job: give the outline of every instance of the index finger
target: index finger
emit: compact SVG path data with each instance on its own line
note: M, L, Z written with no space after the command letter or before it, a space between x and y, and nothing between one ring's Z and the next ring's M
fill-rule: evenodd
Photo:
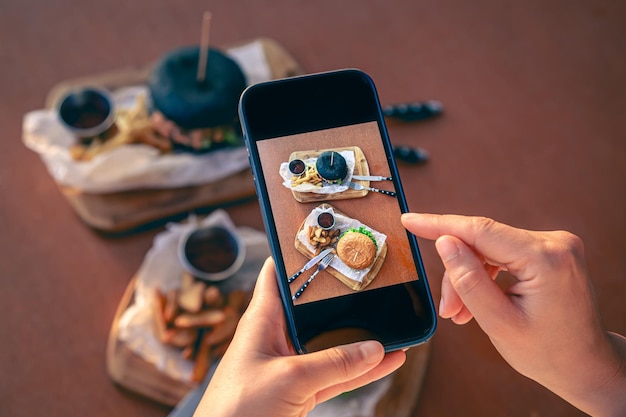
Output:
M485 260L494 265L503 266L510 270L519 270L523 265L523 261L530 245L534 240L530 232L500 223L485 217L472 217L457 215L449 215L406 213L400 218L405 228L417 236L431 240L435 240L441 236L448 235L454 236L473 248L483 256Z

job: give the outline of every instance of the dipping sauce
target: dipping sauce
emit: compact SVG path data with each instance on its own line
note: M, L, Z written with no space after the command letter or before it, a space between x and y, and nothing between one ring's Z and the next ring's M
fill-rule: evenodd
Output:
M292 174L296 175L300 175L304 172L306 167L304 161L303 161L299 159L295 159L289 162L289 170Z
M210 273L217 273L225 271L231 267L237 259L239 252L238 242L231 232L223 227L216 226L212 227L199 229L190 234L184 246L184 254L190 265L200 271Z
M85 88L80 90L68 93L61 102L58 109L59 116L62 122L75 134L80 138L87 139L102 135L114 125L114 113L113 102L107 92L94 88Z
M323 229L327 230L331 229L334 225L335 224L335 220L333 214L329 212L323 212L318 215L317 220L318 225Z

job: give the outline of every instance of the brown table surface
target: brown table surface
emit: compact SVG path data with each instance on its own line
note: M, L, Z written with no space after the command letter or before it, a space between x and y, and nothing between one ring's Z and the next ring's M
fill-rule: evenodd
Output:
M605 327L626 334L625 232L626 128L624 113L626 104L626 3L617 0L588 2L554 1L358 1L184 1L13 0L0 3L0 127L3 149L0 153L0 327L3 339L0 351L0 416L165 416L170 410L117 389L107 376L104 359L107 335L117 305L126 286L162 225L123 236L105 236L86 227L71 209L37 156L21 143L22 115L43 106L47 91L59 81L152 62L168 49L197 42L202 11L208 6L213 13L212 42L217 46L262 36L272 37L285 46L309 73L351 66L366 70L376 81L383 104L420 99L437 99L445 104L445 115L437 120L413 124L388 124L393 143L425 147L433 158L425 167L401 166L410 207L416 211L480 214L532 229L569 229L585 239L588 265L593 275ZM559 398L509 368L475 323L460 327L442 320L433 341L430 364L415 416L572 416L581 414ZM430 241L421 244L435 299L439 298L442 267ZM256 202L228 208L237 224L263 228Z

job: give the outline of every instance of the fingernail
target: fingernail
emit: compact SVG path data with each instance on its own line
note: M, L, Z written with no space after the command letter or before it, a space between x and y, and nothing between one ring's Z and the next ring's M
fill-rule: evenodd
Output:
M366 341L359 344L359 349L364 358L366 363L374 363L380 361L380 354L382 346L378 342L372 341Z
M441 236L435 243L437 251L444 263L450 261L459 255L460 251L458 246L455 241L451 237L447 236Z
M443 318L443 316L442 314L445 310L445 303L443 295L442 295L440 300L439 307L439 316Z
M409 222L414 218L417 216L413 213L403 213L401 216L401 223Z

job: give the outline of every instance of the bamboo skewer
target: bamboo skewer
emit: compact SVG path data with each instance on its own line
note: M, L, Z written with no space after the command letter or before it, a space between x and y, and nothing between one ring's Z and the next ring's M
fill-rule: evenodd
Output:
M205 11L203 15L202 22L201 35L199 55L198 70L197 75L197 81L199 84L205 81L209 49L210 31L210 26L212 15L209 11Z

